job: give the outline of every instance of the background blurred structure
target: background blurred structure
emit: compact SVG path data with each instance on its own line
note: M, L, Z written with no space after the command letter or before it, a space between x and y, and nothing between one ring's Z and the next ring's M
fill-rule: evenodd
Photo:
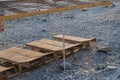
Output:
M3 31L4 29L4 21L0 21L0 31ZM4 10L0 10L0 16L4 16ZM0 5L0 7L1 7L1 6Z

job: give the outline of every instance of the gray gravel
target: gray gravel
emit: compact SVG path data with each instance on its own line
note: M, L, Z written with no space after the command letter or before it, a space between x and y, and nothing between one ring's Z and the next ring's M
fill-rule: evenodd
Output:
M7 47L11 47L16 45L20 46L24 46L25 43L44 38L47 38L52 39L52 36L58 34L65 32L65 34L71 35L84 37L88 38L89 37L93 37L93 36L97 38L97 44L105 45L109 47L111 51L107 53L97 52L93 55L90 51L86 50L84 50L68 58L67 59L66 61L72 64L72 68L69 70L64 71L60 70L58 65L63 61L61 60L52 62L43 66L43 67L35 69L31 71L22 74L11 79L12 80L120 80L120 74L119 70L120 64L120 54L119 56L120 48L120 35L119 37L120 29L120 1L118 0L114 1L115 7L101 7L91 8L86 11L78 10L71 11L63 13L58 13L42 15L13 20L6 21L7 25ZM0 44L1 44L0 48L2 51L4 42L3 36L3 32L0 32ZM64 18L61 16L65 16Z

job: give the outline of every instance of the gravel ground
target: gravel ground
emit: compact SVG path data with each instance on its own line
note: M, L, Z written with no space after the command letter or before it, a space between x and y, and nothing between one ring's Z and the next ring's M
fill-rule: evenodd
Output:
M95 54L87 50L84 50L68 58L67 59L66 61L72 64L72 68L69 70L62 71L58 68L60 63L63 61L61 60L52 62L43 66L43 67L35 69L31 71L22 74L11 79L9 80L120 80L120 73L119 69L120 65L120 54L119 56L120 48L120 35L119 37L120 29L120 1L118 0L114 1L115 7L101 7L91 8L86 11L78 10L71 11L63 13L57 13L51 14L41 15L14 20L10 20L6 22L7 24L7 47L11 47L16 45L20 46L24 46L25 43L44 38L48 38L51 39L53 35L59 34L64 32L66 34L71 35L84 37L88 38L89 37L93 37L93 36L97 38L97 44L99 44L107 46L110 48L110 52L105 53L99 52L95 52ZM3 40L4 42L3 34L4 33L0 32L0 45L1 43L0 49L3 49ZM61 17L64 16L66 17Z

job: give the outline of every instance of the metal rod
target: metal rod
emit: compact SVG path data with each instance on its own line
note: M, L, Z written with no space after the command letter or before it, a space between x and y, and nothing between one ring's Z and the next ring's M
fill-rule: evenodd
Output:
M66 69L65 60L65 53L66 55L65 50L65 41L64 37L65 39L64 32L64 25L63 28L63 58L64 70Z
M6 34L7 36L6 31L6 21L4 21L4 49L8 48L7 47L7 41Z
M65 53L66 55L65 50L65 34L64 30L65 24L62 25L63 31L62 29L63 37L63 60L64 70L65 72L66 66L66 64L65 66L66 62L66 60ZM63 20L65 15L63 11L63 18L62 16Z

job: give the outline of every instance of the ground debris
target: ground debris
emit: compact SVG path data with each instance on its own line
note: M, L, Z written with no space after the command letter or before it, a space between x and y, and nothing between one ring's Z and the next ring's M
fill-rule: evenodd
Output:
M72 66L69 62L65 62L65 70L68 70L72 68ZM64 70L64 63L60 63L62 64L59 64L59 69Z
M97 51L100 52L109 52L110 50L108 47L104 46L99 46L98 44L97 49Z

